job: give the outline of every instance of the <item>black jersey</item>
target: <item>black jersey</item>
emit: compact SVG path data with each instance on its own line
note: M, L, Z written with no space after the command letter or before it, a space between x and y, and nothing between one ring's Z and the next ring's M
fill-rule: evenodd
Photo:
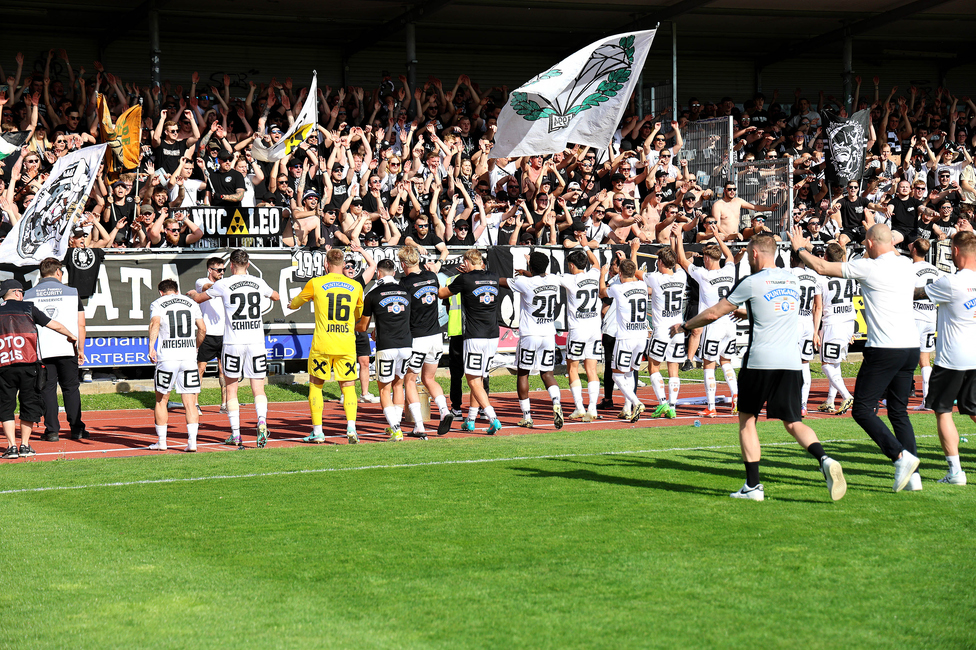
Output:
M437 292L440 284L436 274L423 269L418 272L405 275L400 279L400 284L410 296L411 306L409 328L413 337L418 338L440 334L439 315Z
M377 350L411 347L413 339L410 333L410 296L398 282L387 280L383 280L376 283L373 288L364 298L363 316L371 316L375 326Z
M838 203L840 213L842 221L842 226L844 230L852 231L862 227L862 222L866 220L865 211L870 202L865 198L861 197L853 201L844 196Z
M918 221L918 208L922 206L923 202L910 196L903 200L896 196L891 202L894 210L891 220L891 229L905 234L909 234L917 227Z
M499 279L496 274L483 270L473 270L458 276L448 286L452 294L460 294L464 320L463 329L465 339L499 339L499 330L497 314L499 299Z

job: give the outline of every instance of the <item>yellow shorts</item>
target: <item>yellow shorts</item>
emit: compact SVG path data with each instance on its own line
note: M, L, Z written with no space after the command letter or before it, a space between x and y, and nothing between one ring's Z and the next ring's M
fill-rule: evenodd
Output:
M334 370L336 381L354 381L358 376L358 363L355 353L337 355L311 351L308 362L308 371L311 376L328 382L331 378L331 374Z

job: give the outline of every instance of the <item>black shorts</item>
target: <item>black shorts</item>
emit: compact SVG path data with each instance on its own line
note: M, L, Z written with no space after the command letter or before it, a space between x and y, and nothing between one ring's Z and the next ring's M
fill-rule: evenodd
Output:
M699 311L699 300L697 296L693 299L689 298L686 302L684 313L684 318L685 322L693 318L698 315Z
M223 344L223 336L216 336L207 334L198 350L197 362L208 362L220 356Z
M863 243L866 233L865 229L863 227L859 227L854 229L842 229L841 234L845 235L849 238L852 243Z
M976 370L955 370L934 366L929 381L929 389L925 405L937 413L951 413L955 402L960 413L966 415L976 415Z
M14 421L18 394L20 399L20 422L39 422L44 411L44 405L41 392L43 386L42 379L39 375L39 366L35 364L17 364L0 369L0 422Z
M357 357L369 357L371 352L369 334L364 332L356 332L356 353Z
M765 369L741 368L738 377L739 392L738 401L738 408L741 413L758 415L765 404L768 419L779 419L786 423L802 421L801 408L803 379L801 370Z

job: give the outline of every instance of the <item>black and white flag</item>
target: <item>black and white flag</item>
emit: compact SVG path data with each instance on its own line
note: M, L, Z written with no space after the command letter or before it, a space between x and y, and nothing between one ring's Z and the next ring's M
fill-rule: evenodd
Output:
M843 185L851 180L861 180L864 173L866 149L869 131L870 109L864 109L844 118L830 111L822 111L826 121L824 126L828 139L828 148L830 155L826 169L828 181L833 185Z

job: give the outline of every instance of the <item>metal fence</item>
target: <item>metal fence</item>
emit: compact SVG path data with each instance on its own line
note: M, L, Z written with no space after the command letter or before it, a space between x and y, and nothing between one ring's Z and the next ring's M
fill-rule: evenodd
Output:
M718 197L722 191L722 185L726 179L730 178L732 155L732 117L723 117L689 123L682 131L683 145L677 156L678 160L688 160L689 171L697 178L697 182L705 189L712 189Z
M775 233L779 233L787 228L791 219L793 204L792 179L793 173L792 160L787 157L777 159L734 163L731 168L737 188L738 197L752 204L768 206L774 204L779 204L775 210L765 213L767 227ZM742 213L742 227L750 226L752 214Z

